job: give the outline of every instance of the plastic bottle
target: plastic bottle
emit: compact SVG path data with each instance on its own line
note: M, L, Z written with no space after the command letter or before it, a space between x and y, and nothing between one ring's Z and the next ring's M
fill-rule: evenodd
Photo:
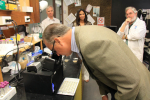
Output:
M41 26L39 22L38 24L39 30L39 38L42 39L42 33L43 31Z
M1 91L1 96L2 98L5 94L4 85L2 84L0 85Z
M10 89L9 86L9 82L5 81L4 82L6 85L6 89L8 93Z
M5 1L2 1L0 0L0 10L6 10Z
M7 94L7 86L6 88L7 84L5 82L1 82L1 83L4 87L5 94L6 92Z

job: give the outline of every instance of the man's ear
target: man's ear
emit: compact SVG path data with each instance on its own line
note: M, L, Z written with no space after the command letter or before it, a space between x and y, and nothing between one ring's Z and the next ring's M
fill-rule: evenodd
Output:
M55 37L57 38L54 38L55 43L57 43L61 45L62 46L63 45L62 41L60 37Z
M136 15L137 17L137 13L136 11Z

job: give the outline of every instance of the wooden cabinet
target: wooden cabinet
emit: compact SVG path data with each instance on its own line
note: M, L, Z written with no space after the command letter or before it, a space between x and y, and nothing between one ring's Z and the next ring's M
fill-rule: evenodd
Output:
M39 0L31 0L29 1L30 3L30 7L33 7L33 12L32 13L26 12L16 11L0 10L0 16L11 16L11 20L12 18L15 22L16 20L17 25L24 25L34 23L39 23L40 21L40 15L39 4ZM15 34L15 32L13 28L11 28L7 30L3 30L3 34L4 34L6 38L11 38L9 37ZM29 21L31 22L25 22L25 20L24 16L30 16L30 18L33 19ZM8 26L14 26L12 25L14 24L10 25Z
M33 7L33 12L31 13L27 12L15 11L11 11L5 10L7 11L3 10L0 10L0 16L11 16L11 17L15 22L16 20L17 25L21 25L34 23L31 21L33 20L35 24L36 23L39 23L40 21L40 17L39 4L39 0L30 0L30 7ZM29 17L33 19L32 20L29 22L25 22L24 16L31 16Z

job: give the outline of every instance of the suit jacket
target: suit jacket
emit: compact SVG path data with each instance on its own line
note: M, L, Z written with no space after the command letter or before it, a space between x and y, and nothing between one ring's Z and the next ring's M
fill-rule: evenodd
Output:
M150 74L148 70L137 58L128 47L116 33L107 28L101 26L97 26L93 25L93 26L88 25L86 26L81 26L75 27L75 38L77 46L83 58L83 61L85 66L89 72L91 76L92 77L98 81L99 89L100 87L100 94L105 95L109 92L110 88L117 90L115 94L115 99L118 100L150 100Z

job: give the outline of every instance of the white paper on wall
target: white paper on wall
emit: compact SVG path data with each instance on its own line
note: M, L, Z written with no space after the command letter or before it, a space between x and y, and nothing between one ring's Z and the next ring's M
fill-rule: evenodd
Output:
M64 0L64 1L67 6L74 3L74 0Z
M81 0L74 0L75 6L81 6Z
M88 4L87 9L86 7L86 12L90 12L92 8L92 5Z
M64 20L69 24L71 24L76 18L72 13Z
M88 19L87 20L93 24L95 21L91 16L89 13L87 16Z

